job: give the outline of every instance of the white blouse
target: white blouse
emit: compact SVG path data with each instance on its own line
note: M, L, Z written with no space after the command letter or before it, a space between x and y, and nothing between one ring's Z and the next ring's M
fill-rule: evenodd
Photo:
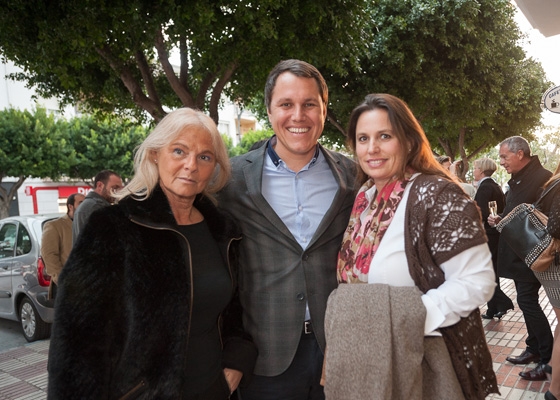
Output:
M469 248L440 265L445 275L445 282L437 288L433 289L422 295L422 299L427 312L425 327L425 336L441 336L437 329L455 324L463 317L467 317L471 312L489 300L492 296L496 285L490 250L486 243ZM405 251L404 234L404 226L406 206L412 182L407 186L391 223L387 230L371 263L368 278L368 283L380 283L395 286L416 286L409 272ZM366 192L366 198L371 202L375 196L376 188L374 186ZM370 210L368 206L361 217Z

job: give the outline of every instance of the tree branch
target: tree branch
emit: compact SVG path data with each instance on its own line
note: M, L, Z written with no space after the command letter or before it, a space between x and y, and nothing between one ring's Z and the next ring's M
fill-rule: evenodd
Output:
M473 151L471 153L467 158L469 161L483 150L488 147L488 141L485 141Z
M26 178L26 177L20 175L17 181L11 187L9 191L4 188L5 187L0 187L0 204L4 202L4 205L0 207L0 219L8 217L9 211L9 207L17 191L22 185ZM3 174L0 176L3 177ZM2 181L0 178L0 182Z
M196 99L196 107L202 111L204 108L207 93L211 85L216 78L215 74L208 72L201 83L198 92Z
M218 124L219 120L218 107L221 95L225 86L230 80L237 67L238 63L235 61L230 64L225 70L218 81L214 86L211 97L209 107L210 117Z
M339 131L346 137L347 136L347 132L345 130L338 122L332 110L328 109L327 110L327 120Z
M445 154L452 158L453 158L453 155L452 150L448 142L449 141L445 141L441 139L443 138L438 137L438 141L440 145L444 150Z
M180 70L179 81L181 85L188 90L188 73L189 69L188 67L189 63L188 56L188 46L186 38L182 34L179 41L180 61Z
M141 73L143 81L148 93L148 97L161 106L161 102L154 84L152 72L144 55L142 51L138 50L135 54L136 61L139 69Z
M458 140L459 145L459 149L460 155L462 159L466 159L467 158L464 146L465 142L465 137L466 129L465 127L461 127L459 131L459 142Z
M182 85L179 79L176 75L170 62L165 44L162 30L160 28L156 34L155 45L160 62L170 85L181 101L184 106L194 108L194 100L186 85ZM181 58L181 74L183 71L183 58Z
M160 105L155 102L146 96L143 92L141 85L137 82L129 68L118 61L116 57L113 56L108 46L95 47L96 52L104 59L117 74L131 95L134 103L147 112L157 121L161 120L165 114Z

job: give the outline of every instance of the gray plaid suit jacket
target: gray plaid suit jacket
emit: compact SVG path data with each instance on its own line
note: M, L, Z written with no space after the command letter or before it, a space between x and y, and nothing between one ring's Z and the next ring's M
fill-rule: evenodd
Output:
M240 248L240 274L239 279L240 297L243 308L244 327L252 336L259 350L259 354L254 373L259 375L274 376L281 374L289 367L296 352L303 328L307 301L309 307L313 329L321 349L325 349L324 318L328 296L337 285L336 274L336 264L343 234L347 226L355 195L355 163L341 154L320 147L340 187L305 252L261 193L263 164L267 145L232 160L233 178L219 194L220 205L232 212L242 228L243 236Z

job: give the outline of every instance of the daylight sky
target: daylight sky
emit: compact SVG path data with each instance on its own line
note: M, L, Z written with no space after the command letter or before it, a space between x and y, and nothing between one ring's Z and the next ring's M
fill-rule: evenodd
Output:
M520 10L518 8L516 16L516 20L522 32L526 33L529 37L524 41L523 46L528 56L540 61L546 73L549 80L553 82L555 86L560 86L560 34L555 36L547 37L543 36L537 29L533 29L531 25ZM542 114L542 120L545 125L553 127L557 129L560 128L560 114L544 110Z

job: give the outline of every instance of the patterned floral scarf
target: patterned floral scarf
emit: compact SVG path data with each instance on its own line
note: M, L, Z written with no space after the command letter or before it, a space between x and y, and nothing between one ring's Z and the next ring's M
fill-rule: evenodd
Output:
M344 234L341 249L338 256L337 275L338 283L368 283L368 274L372 260L403 196L404 191L410 178L409 173L403 181L397 180L386 184L381 191L377 193L370 206L365 193L374 185L373 179L369 179L360 189L354 203L348 226ZM361 216L368 206L370 208L362 221Z

